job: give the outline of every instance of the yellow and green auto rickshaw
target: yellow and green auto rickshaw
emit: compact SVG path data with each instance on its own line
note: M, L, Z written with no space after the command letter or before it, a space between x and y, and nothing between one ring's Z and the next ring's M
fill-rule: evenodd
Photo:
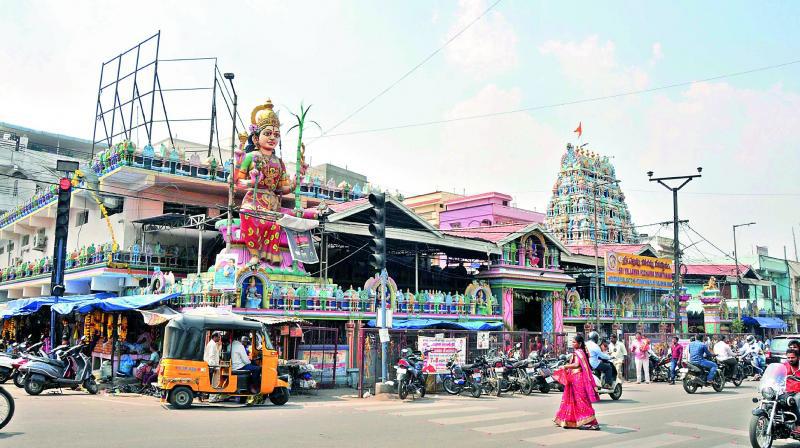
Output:
M163 357L161 361L157 384L161 392L161 398L175 408L182 409L190 407L195 397L202 399L205 394L252 398L251 402L260 402L262 397L267 397L274 405L284 405L289 399L289 376L277 374L278 354L272 345L264 324L238 316L198 316L185 314L171 320L166 326L163 347ZM248 353L250 369L233 370L232 359L236 341L252 341ZM204 355L215 364L211 365L204 359Z

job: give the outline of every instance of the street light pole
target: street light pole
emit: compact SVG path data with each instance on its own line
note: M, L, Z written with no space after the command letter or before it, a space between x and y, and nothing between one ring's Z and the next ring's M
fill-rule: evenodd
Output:
M732 226L733 231L734 251L734 258L736 271L737 281L737 317L740 322L742 317L741 312L741 300L742 290L741 275L738 262L737 242L736 237L736 228L741 227L748 226L756 224L754 221L749 223L741 224L737 224Z
M678 191L681 189L693 179L701 177L702 167L697 167L697 175L673 176L669 177L653 178L653 171L648 171L647 173L649 180L657 182L672 192L673 196L673 218L674 236L673 249L674 263L673 286L673 303L675 315L674 325L677 333L681 322L679 309L680 269L680 258L678 205ZM665 181L670 181L673 180L681 180L682 182L676 187L669 186Z
M238 96L233 84L234 73L225 73L223 77L229 81L233 94L233 104L231 148L230 159L229 185L227 214L228 212L226 232L227 233L226 246L226 250L230 250L232 237L233 214L234 200L234 185L235 147L237 139L236 120L237 114Z

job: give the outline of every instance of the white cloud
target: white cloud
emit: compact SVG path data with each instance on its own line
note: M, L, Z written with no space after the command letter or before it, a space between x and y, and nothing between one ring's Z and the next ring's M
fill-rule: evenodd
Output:
M652 51L651 58L649 62L650 67L652 67L662 59L663 59L663 52L662 47L660 42L655 42L652 46Z
M491 11L475 23L445 48L447 60L477 79L486 79L499 74L504 73L516 67L519 62L517 51L518 37L512 26L501 12ZM456 19L448 33L448 39L464 28L484 11L488 6L486 0L460 0Z
M551 55L557 59L566 78L575 83L585 91L595 95L607 94L642 89L648 85L649 77L644 69L634 66L627 67L621 66L617 60L615 44L609 40L602 44L597 36L591 36L580 42L567 42L552 40L546 42L539 47L540 54Z

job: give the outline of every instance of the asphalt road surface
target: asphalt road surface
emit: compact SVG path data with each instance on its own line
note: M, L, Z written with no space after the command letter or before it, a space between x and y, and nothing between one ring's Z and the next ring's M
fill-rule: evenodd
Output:
M553 425L552 420L560 401L559 393L472 398L465 396L434 395L415 400L353 398L351 390L325 391L316 396L293 397L286 406L241 407L231 404L214 405L200 404L188 410L172 410L155 398L132 395L89 395L83 392L47 393L34 398L9 383L4 386L16 397L16 413L9 425L0 432L0 447L247 447L275 446L354 447L443 447L574 446L600 448L702 447L706 448L748 446L747 429L756 383L747 381L739 388L728 387L720 394L707 387L694 395L687 395L679 385L626 383L622 399L616 402L604 395L595 407L602 431L564 430ZM775 446L800 444L782 441Z

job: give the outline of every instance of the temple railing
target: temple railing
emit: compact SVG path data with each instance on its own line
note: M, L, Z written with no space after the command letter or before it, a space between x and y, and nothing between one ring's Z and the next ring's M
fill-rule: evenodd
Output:
M172 305L183 307L221 306L228 305L240 308L291 312L306 311L355 313L376 313L379 309L379 305L373 299L354 297L287 296L289 295L273 296L265 300L254 301L242 303L238 296L215 291L208 292L186 293L171 301ZM500 304L488 305L457 303L437 303L431 302L410 304L406 301L393 304L392 310L396 313L415 315L471 316L500 317L501 309Z

